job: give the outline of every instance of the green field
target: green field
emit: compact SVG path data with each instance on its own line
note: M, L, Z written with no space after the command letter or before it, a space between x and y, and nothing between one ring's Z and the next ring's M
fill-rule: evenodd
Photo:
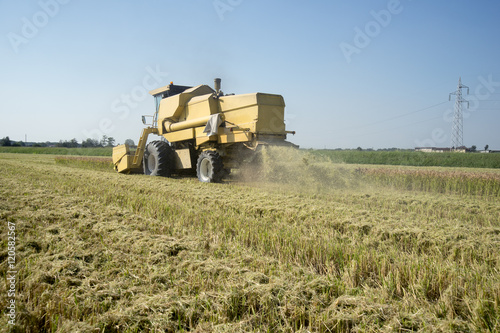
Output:
M404 165L413 166L433 166L456 167L487 168L500 168L500 154L496 153L458 153L454 152L444 153L429 153L410 151L368 151L346 150L339 151L335 150L317 150L312 152L317 155L327 157L333 162L337 163L360 164Z
M321 157L325 157L335 163L358 164L395 165L418 166L468 167L471 168L500 168L500 154L494 153L487 154L481 153L428 153L409 151L369 151L347 150L311 150L306 153ZM108 147L104 148L69 148L47 147L0 147L0 153L50 154L55 155L105 156L112 156L112 148Z
M216 332L500 332L500 170L490 169L373 166L332 163L329 158L298 151L277 150L264 152L261 165L236 171L224 184L205 184L188 177L165 178L117 174L104 165L110 161L21 154L0 154L0 224L16 224L17 279L17 331L22 332L173 332L177 331ZM1 327L7 327L7 227L2 227L0 254L2 280L0 285Z
M0 147L0 153L9 153L32 154L40 154L63 155L92 156L112 156L112 148L110 147L100 148L102 147L94 148L75 148L53 147Z

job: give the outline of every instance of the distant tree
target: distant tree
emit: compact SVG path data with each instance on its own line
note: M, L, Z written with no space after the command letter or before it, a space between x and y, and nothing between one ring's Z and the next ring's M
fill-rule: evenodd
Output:
M489 146L487 143L484 148L485 151L487 151L489 147Z
M24 143L21 141L17 142L13 142L12 141L11 146L15 147L19 147L24 146Z
M74 148L78 147L78 141L76 139L72 139L69 141L64 141L60 140L59 143L56 144L56 147Z
M96 147L100 146L100 142L95 139L87 138L86 140L82 141L82 147L87 148Z
M11 141L8 136L0 140L0 145L3 146L11 146L12 142L11 144Z
M115 144L115 139L112 137L107 137L106 142L106 146L109 147L113 147Z
M47 143L43 142L39 142L35 143L31 146L36 147L46 147L48 146Z
M360 147L355 148L359 151L360 151L364 150Z
M477 147L475 146L477 145L472 145L470 149L471 152L476 152Z
M135 146L135 144L133 140L131 139L126 139L125 142L125 144L131 146Z
M105 145L106 147L108 140L107 142L108 138L106 135L103 135L101 140L100 142L100 146L104 147Z

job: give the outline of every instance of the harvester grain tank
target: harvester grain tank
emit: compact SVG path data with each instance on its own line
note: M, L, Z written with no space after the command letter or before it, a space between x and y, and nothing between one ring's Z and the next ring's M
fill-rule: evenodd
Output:
M201 182L219 182L231 169L239 167L253 158L263 146L270 145L296 146L286 140L287 134L296 134L285 129L284 114L285 104L282 95L259 93L236 95L232 94L226 95L221 91L221 79L215 79L214 89L205 84L193 87L170 84L150 92L155 99L156 109L149 127L144 128L135 152L131 151L128 145L119 145L113 149L113 161L115 170L121 173L132 173L143 172L147 175L158 176L167 176L184 171L195 171ZM146 145L149 134L157 135L162 138ZM142 122L146 124L145 117Z

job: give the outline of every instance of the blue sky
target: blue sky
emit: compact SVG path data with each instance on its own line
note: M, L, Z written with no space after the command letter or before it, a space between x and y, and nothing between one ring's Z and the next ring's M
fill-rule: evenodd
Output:
M130 138L137 142L142 128L141 115L153 113L153 98L143 91L173 82L184 85L213 84L213 78L221 76L223 90L227 93L269 92L283 95L285 99L287 128L298 132L289 140L305 148L378 148L450 145L454 100L448 102L448 94L456 89L459 76L470 89L470 110L464 109L464 145L500 149L500 20L500 3L496 1L427 1L421 0L345 1L268 1L254 0L114 1L52 0L30 1L0 0L0 137L8 136L14 140L40 141L78 140L105 135L114 137L118 143Z

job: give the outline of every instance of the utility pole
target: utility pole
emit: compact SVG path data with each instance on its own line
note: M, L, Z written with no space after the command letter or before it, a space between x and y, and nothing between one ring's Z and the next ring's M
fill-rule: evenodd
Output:
M449 94L449 100L451 100L451 94L456 96L454 115L452 129L451 142L451 146L452 150L463 146L463 120L462 103L467 103L467 109L469 106L469 102L462 97L462 89L467 89L467 94L469 94L469 87L462 84L461 81L461 76L459 79L458 86L456 91Z

